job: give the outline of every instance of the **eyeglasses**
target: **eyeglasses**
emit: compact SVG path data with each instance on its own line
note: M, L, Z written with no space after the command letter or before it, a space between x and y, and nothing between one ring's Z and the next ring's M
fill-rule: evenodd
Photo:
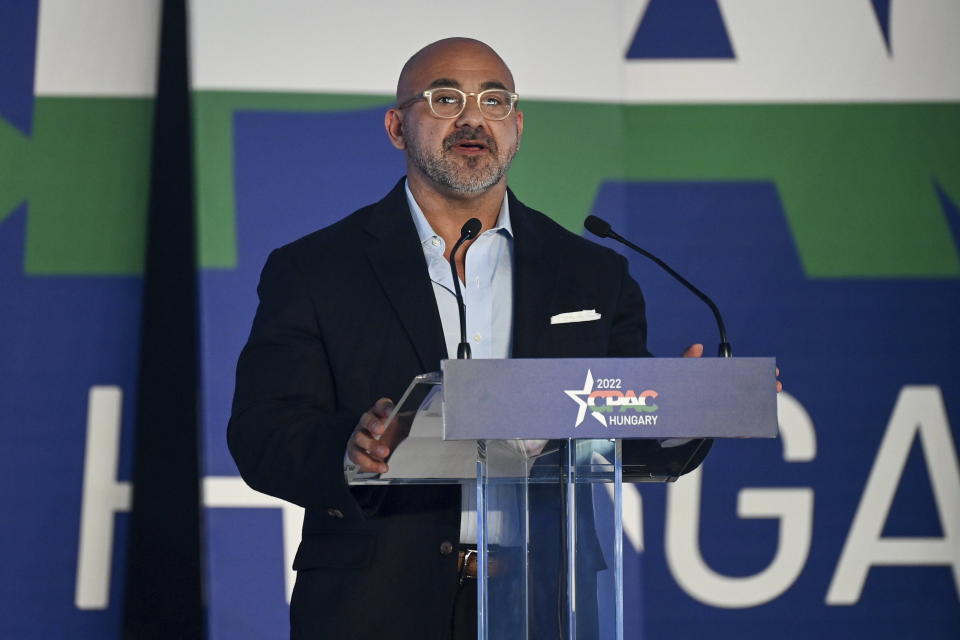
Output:
M438 88L424 91L419 95L406 101L396 108L403 109L420 100L426 100L432 112L436 117L450 119L459 117L466 108L468 96L475 96L481 116L490 120L502 120L508 117L512 111L515 103L519 100L518 94L500 89L490 89L477 93L473 92L467 93L455 88Z

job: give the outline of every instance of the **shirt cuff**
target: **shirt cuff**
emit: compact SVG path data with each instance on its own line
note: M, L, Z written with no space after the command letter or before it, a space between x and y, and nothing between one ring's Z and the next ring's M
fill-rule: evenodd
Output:
M344 461L343 465L344 471L344 477L347 484L353 481L358 471L358 467L350 460L348 451L345 451L344 456Z

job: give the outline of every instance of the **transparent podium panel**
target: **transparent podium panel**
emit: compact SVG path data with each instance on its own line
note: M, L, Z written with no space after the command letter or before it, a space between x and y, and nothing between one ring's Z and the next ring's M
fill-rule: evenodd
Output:
M620 442L608 440L504 440L478 442L477 486L478 522L478 637L482 639L524 639L555 638L573 639L622 638L622 523L620 517Z
M460 484L468 539L475 533L477 561L478 636L481 640L622 639L622 552L621 487L623 476L622 441L605 439L561 440L444 440L442 377L438 374L418 375L396 406L381 438L392 450L386 474L348 472L351 484ZM649 468L635 469L641 477L659 475Z
M455 484L461 486L461 544L476 543L478 632L481 640L622 639L622 482L670 482L695 465L713 438L775 437L777 426L774 359L606 359L444 360L442 372L416 376L396 406L380 439L392 449L386 474L365 474L346 468L350 484ZM607 380L644 380L645 392L593 391L593 372L602 370ZM656 397L688 399L673 405L669 414L655 415L657 408L637 398ZM535 397L514 392L533 380L544 390ZM588 407L596 421L582 419Z

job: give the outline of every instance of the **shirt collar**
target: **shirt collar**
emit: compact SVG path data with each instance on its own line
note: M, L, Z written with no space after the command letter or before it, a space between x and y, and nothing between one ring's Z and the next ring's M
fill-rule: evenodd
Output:
M409 187L409 181L405 180L404 187L407 200L421 244L424 245L429 241L435 237L440 239L426 218L422 210L416 201ZM504 231L508 237L513 237L507 195L505 194L501 206L496 225L487 231L499 232Z

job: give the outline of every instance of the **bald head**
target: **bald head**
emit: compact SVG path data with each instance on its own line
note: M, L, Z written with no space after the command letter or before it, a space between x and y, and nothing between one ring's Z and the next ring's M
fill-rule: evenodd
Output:
M402 69L397 83L396 100L400 103L439 80L445 79L445 70L452 68L485 69L504 79L505 88L515 91L514 80L511 72L500 56L488 45L478 40L460 37L454 37L437 41L426 46L414 54L406 63Z

